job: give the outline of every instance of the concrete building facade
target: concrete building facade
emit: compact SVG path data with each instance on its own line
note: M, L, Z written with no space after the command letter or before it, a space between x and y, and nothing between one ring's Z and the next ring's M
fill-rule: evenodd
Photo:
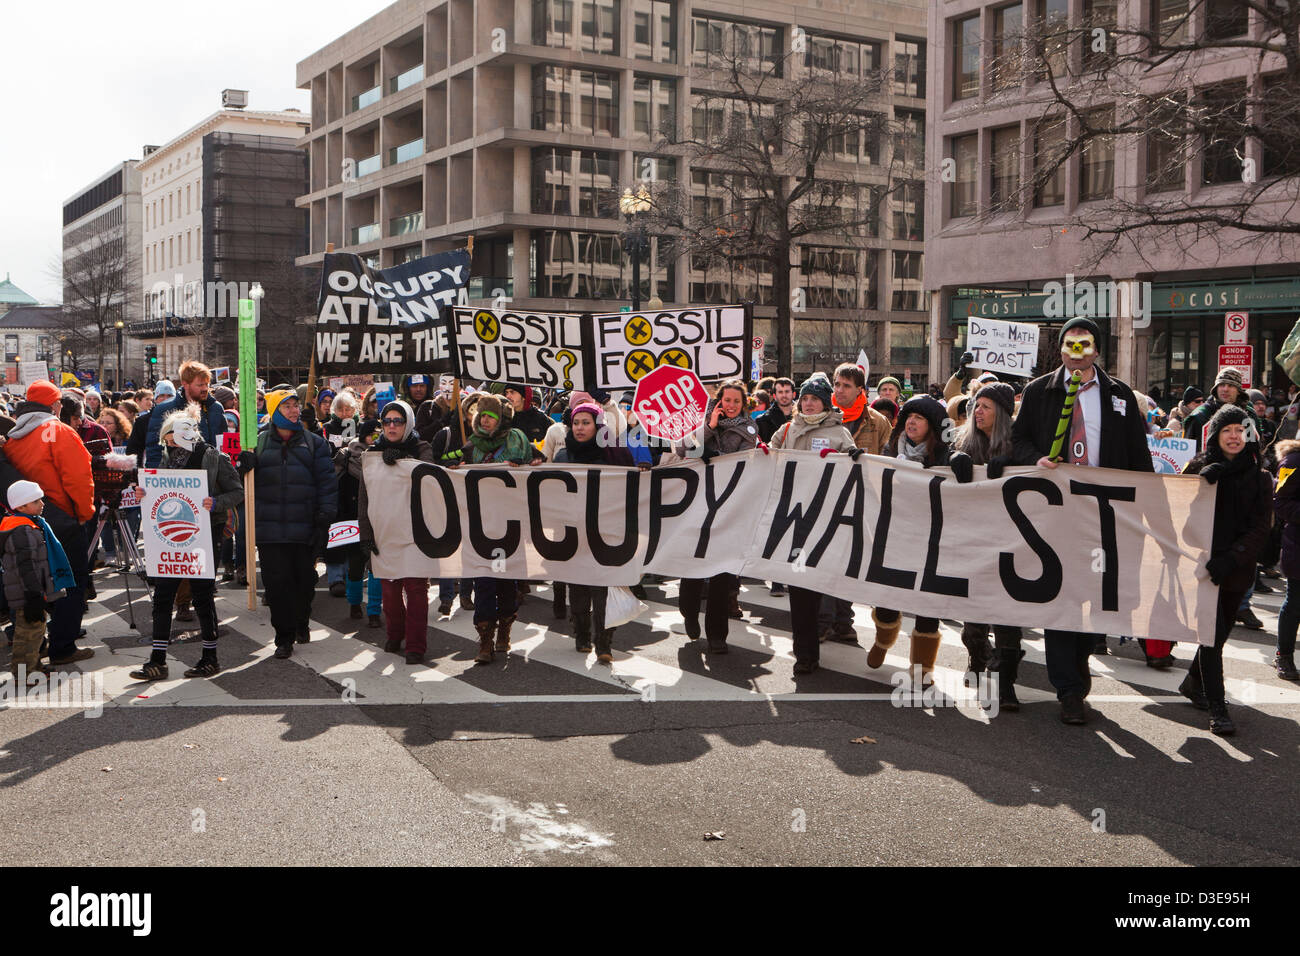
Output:
M238 300L254 280L271 287L273 278L305 251L305 216L292 205L306 183L306 163L297 144L307 129L306 117L297 111L256 111L233 107L220 109L160 147L147 147L137 169L141 179L142 221L143 313L134 330L144 344L158 348L157 376L173 376L183 360L194 358L213 364L234 365L234 336Z
M894 80L879 104L883 116L914 131L907 188L880 211L878 233L858 246L822 239L799 250L792 286L805 289L807 309L795 318L795 370L821 369L866 347L876 368L925 376L928 326L922 283L921 200L926 71L924 2L723 0L605 0L577 5L563 0L401 0L298 63L297 85L312 92L310 132L301 140L310 157L310 187L299 203L310 212L310 252L299 262L317 265L329 244L383 267L463 245L474 236L471 301L485 300L502 290L516 307L568 311L614 311L631 299L631 266L622 249L616 198L650 162L653 175L708 190L708 176L682 156L654 150L663 121L688 130L710 57L744 42L759 60L783 55L799 37L808 51L791 69L832 68L844 72L893 69ZM772 343L771 274L718 274L683 255L667 256L652 237L641 298L659 297L665 307L753 300L757 332ZM868 185L888 180L894 141L869 156L857 155L835 175Z
M119 272L125 273L106 287L115 290L107 304L113 309L106 326L103 354L99 354L99 336L93 322L79 324L80 336L67 329L64 336L83 339L89 344L75 348L76 357L84 368L103 368L105 376L117 379L118 348L114 322L122 321L126 333L123 339L121 379L139 379L143 363L143 351L130 335L131 325L142 317L142 263L140 253L142 238L141 176L137 159L120 162L63 203L62 255L64 275L64 306L71 316L83 311L69 285L70 278L115 261Z
M1040 24L1068 25L1075 34L1118 26L1121 59L1154 32L1180 31L1177 36L1206 36L1208 9L1220 18L1220 36L1262 37L1261 22L1245 5L1136 0L1025 0L1011 3L974 0L930 0L928 169L937 170L948 159L953 181L933 180L926 201L926 288L931 294L931 377L947 376L963 348L969 317L986 316L1041 324L1040 372L1059 364L1053 348L1062 318L1051 316L1050 294L1070 275L1150 294L1150 314L1122 305L1102 321L1104 365L1141 391L1158 385L1164 395L1179 396L1188 384L1208 389L1214 380L1227 312L1248 312L1249 341L1254 347L1253 381L1260 386L1287 386L1288 380L1272 359L1300 313L1300 243L1290 240L1246 247L1220 234L1182 245L1169 236L1151 236L1136 250L1122 250L1089 268L1090 248L1076 223L1082 218L1106 223L1121 203L1141 203L1158 193L1198 203L1232 202L1243 193L1240 158L1261 162L1261 144L1253 139L1238 144L1236 179L1217 175L1194 137L1176 146L1184 160L1169 182L1154 179L1162 145L1154 135L1119 135L1110 145L1072 156L1046 190L1028 188L1043 151L1052 147L1039 127L1053 101L1047 82L1033 78L1002 82L992 64L1008 62L998 54L1009 49L1034 50ZM1231 82L1262 84L1281 59L1244 49L1204 51L1186 62L1176 57L1140 80L1197 92ZM1060 51L1063 85L1089 73L1084 43ZM1259 208L1264 216L1295 217L1289 201ZM1115 96L1095 99L1088 108L1116 109Z

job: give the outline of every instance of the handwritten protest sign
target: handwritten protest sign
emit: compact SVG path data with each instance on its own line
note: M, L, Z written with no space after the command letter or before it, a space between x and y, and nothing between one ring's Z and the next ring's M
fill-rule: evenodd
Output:
M1038 351L1039 329L1037 325L988 319L971 315L968 322L966 349L975 355L972 365L976 368L1028 378L1032 377Z
M465 379L476 381L506 381L544 387L584 388L583 366L582 315L521 312L492 309L453 308L451 328L456 374Z

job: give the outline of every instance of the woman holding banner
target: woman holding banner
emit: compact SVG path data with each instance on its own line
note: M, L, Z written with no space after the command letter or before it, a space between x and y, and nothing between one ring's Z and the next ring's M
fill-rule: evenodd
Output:
M197 405L170 412L161 425L159 437L163 447L159 469L203 469L207 475L208 496L201 503L210 513L213 542L220 542L230 511L243 502L242 482L226 455L202 440L197 419ZM200 659L196 666L185 671L185 677L211 678L221 670L216 653L218 631L215 604L215 578L189 578L162 577L153 579L151 659L141 668L129 674L132 679L143 681L165 680L169 675L165 657L171 638L173 604L180 584L190 582L193 607L199 619L202 647ZM137 494L143 494L143 489L137 487Z
M387 628L387 639L384 650L391 653L401 653L405 642L405 660L408 665L422 663L427 650L429 582L427 576L382 580L384 614ZM415 412L404 400L394 400L385 406L381 419L381 436L364 454L381 456L384 464L391 467L401 460L410 459L433 462L430 446L415 434ZM372 527L368 519L368 503L363 464L357 500L357 514L361 550L366 554L378 554Z
M503 462L516 467L533 462L533 448L524 433L510 426L513 408L498 396L484 392L476 393L470 441L462 450L464 462L472 464ZM494 650L507 654L510 647L510 631L516 617L518 588L516 580L490 577L474 578L474 623L480 643L476 664L490 664L494 658Z
M569 411L571 422L564 445L556 454L555 462L612 467L636 467L636 462L627 448L597 441L604 424L603 410L593 402L581 404ZM605 613L608 588L597 585L582 585L574 583L568 587L571 603L571 615L577 651L584 653L592 651L593 634L598 663L612 664L612 637L614 628L605 628Z
M975 395L970 416L958 437L950 464L958 481L970 481L972 465L986 465L988 478L997 479L1011 462L1013 451L1011 437L1015 400L1014 388L1007 383L995 382L983 386ZM1019 711L1019 705L1014 686L1020 662L1025 655L1021 648L1022 630L1019 626L993 625L996 648L989 642L990 624L965 623L960 636L969 653L968 671L977 676L986 668L999 671L999 705L1002 710Z
M359 543L340 546L339 550L346 561L346 576L345 593L350 609L350 619L359 620L362 616L363 584L365 589L367 627L374 628L382 627L382 583L368 567L370 552L363 550ZM335 454L335 467L339 485L338 521L358 520L358 503L362 471L362 456L377 439L377 422L369 421L358 426L357 437Z
M739 612L738 596L739 582L737 575L723 572L707 579L682 578L680 582L678 605L683 618L688 639L694 641L700 637L699 617L701 600L707 587L704 630L709 654L726 654L730 620L733 607ZM760 443L758 424L745 412L748 396L744 384L735 378L721 383L705 411L705 424L701 430L702 456L706 459L719 455L749 451Z
M1223 737L1235 733L1235 725L1227 712L1221 652L1232 626L1243 597L1254 586L1257 559L1269 535L1273 504L1272 479L1263 469L1258 433L1244 408L1227 403L1212 415L1206 430L1205 450L1185 466L1183 474L1197 474L1217 486L1210 558L1206 566L1213 583L1220 589L1213 646L1199 645L1188 674L1178 689L1199 709L1210 711L1210 732Z
M793 450L849 453L855 460L865 451L857 447L852 436L842 423L844 413L833 405L833 387L824 373L817 372L801 385L795 409L790 420L773 433L771 447ZM818 668L820 648L818 615L823 595L819 592L787 584L791 613L795 674L811 674Z
M949 465L950 451L943 438L947 414L944 405L928 395L917 395L903 404L889 444L885 451L886 456L917 463L926 468ZM920 665L922 679L933 671L941 641L938 618L917 616L910 641L910 662L913 667ZM872 614L876 629L874 644L868 654L867 665L874 670L883 664L887 653L898 637L901 625L901 616L898 610L877 607Z

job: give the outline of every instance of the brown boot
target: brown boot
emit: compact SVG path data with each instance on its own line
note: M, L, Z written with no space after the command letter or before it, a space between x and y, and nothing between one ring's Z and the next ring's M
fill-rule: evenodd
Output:
M475 659L475 664L489 664L493 662L493 635L496 628L496 621L481 621L474 624L479 637L479 652Z
M887 623L880 620L875 609L872 609L872 619L876 629L873 647L869 652L867 660L868 667L874 669L879 668L884 662L888 649L892 647L896 641L901 627L901 615L891 623Z
M510 633L511 627L516 619L516 615L511 615L497 621L496 637L495 644L495 651L503 653L508 653L510 649Z
M925 632L914 630L911 634L910 661L912 665L921 664L923 678L932 674L941 643L941 638L938 632Z

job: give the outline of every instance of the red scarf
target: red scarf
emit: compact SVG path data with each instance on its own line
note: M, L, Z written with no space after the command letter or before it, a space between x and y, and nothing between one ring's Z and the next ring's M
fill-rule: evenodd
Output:
M866 391L864 389L853 403L847 408L840 406L832 395L832 403L843 412L843 421L846 423L858 420L864 412L866 405Z

